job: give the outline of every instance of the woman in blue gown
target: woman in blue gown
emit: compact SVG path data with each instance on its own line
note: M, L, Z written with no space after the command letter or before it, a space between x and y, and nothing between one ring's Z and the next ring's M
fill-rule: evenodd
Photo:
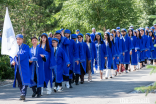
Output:
M94 40L97 52L97 59L95 63L95 65L100 71L100 80L104 79L103 78L103 69L105 69L105 63L106 65L105 60L107 60L107 53L106 46L102 38L101 33L97 32L95 36L95 39Z
M136 65L138 64L137 57L137 50L141 48L138 46L136 35L135 37L133 34L133 30L134 29L130 28L129 27L128 34L131 40L132 45L133 43L132 55L130 56L131 64L133 68L133 71L137 70L136 69Z
M87 68L88 78L88 82L92 81L92 80L91 71L93 75L94 74L93 65L95 59L96 61L97 55L95 45L96 44L91 41L91 37L89 33L86 33L85 38L87 39L85 41L88 46L91 56L91 62L90 64L88 60L87 63Z
M117 35L119 38L119 47L118 45L119 49L119 54L120 52L119 57L119 64L118 71L120 75L122 71L123 73L124 67L124 62L123 57L126 51L127 51L126 46L124 42L124 40L121 34L120 30L117 30Z
M110 32L105 32L104 38L105 38L104 42L106 46L106 50L108 54L109 53L107 56L106 66L106 70L105 79L109 79L108 78L110 74L110 78L114 77L112 76L115 75L114 70L115 69L117 69L116 62L115 63L115 58L117 54L116 55L115 44L113 42L113 38L111 42L110 37L114 38L113 37L113 34L108 33Z

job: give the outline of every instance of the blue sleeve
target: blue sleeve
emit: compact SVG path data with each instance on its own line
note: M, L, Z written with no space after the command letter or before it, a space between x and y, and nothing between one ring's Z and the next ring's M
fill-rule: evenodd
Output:
M102 46L102 50L104 54L104 57L107 57L108 56L105 43L103 43Z
M149 50L150 46L150 42L148 37L146 37L145 42L145 50Z
M54 55L54 51L53 48L49 48L51 49L50 56L50 69L55 69L56 67L56 63Z
M85 42L86 53L85 53L87 57L88 60L91 60L91 55L87 44Z
M112 50L112 55L113 57L117 56L116 49L115 51L115 46L112 42L111 52Z
M134 39L135 43L135 48L134 46L135 50L139 50L140 49L139 44L137 41L137 40L136 36Z
M129 39L129 51L133 51L131 50L134 49L133 43L132 42L130 38Z
M62 48L62 54L63 60L66 64L66 65L70 64L69 58L68 57L64 50Z

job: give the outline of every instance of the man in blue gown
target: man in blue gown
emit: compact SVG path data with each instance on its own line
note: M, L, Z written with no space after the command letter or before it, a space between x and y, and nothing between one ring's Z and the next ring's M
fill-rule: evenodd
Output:
M19 51L15 57L14 58L10 58L10 60L11 66L15 68L14 74L15 74L14 80L13 87L16 87L16 79L17 79L19 90L20 88L21 93L20 100L25 100L26 95L27 91L28 84L29 86L30 84L30 78L29 63L29 46L25 44L23 44L23 35L19 34L17 36L16 34L17 43L19 46Z
M62 87L63 77L63 72L65 68L65 67L69 67L70 65L69 59L68 58L64 50L60 47L58 47L58 42L60 41L56 38L54 38L52 39L52 43L53 47L52 50L54 53L54 55L56 66L50 69L53 69L54 71L55 85L54 90L55 92L60 91L62 91ZM66 66L64 66L65 63Z
M45 86L44 85L45 78L44 69L44 62L46 62L48 54L46 51L37 45L38 41L36 37L32 37L34 38L31 38L31 41L33 45L30 49L30 58L29 60L30 64L29 68L30 68L31 79L31 83L30 87L31 87L33 92L32 97L35 97L37 95L38 98L41 97L41 87Z

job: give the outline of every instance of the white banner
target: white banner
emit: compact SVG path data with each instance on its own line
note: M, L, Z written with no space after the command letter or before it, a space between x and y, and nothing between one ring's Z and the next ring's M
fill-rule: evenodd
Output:
M17 53L19 50L18 45L16 40L14 31L12 25L9 15L8 11L8 7L6 7L6 13L4 21L3 30L2 39L1 50L1 54L4 55L8 55L12 57L13 59L17 54Z

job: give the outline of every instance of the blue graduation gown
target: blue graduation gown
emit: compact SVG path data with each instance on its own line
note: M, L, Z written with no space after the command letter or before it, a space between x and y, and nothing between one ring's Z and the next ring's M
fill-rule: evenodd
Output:
M44 55L46 60L45 61L47 60L48 53L43 49L41 47L37 46L36 49L36 54L34 55L33 47L31 48L30 49L30 59L28 60L33 61L30 65L29 68L30 68L31 80L31 86L30 87L36 86L36 84L38 88L39 87L43 87L44 85L45 78L44 67L44 63L43 58L39 55L42 54ZM34 79L35 69L36 67L37 82L37 84L36 83L35 81L34 83Z
M47 87L49 80L50 82L51 88L52 86L52 81L53 83L52 74L52 70L50 68L50 61L54 60L54 56L53 53L51 57L51 53L53 52L47 52L46 50L47 54L47 59L45 63L44 61L44 67L45 79L46 87ZM52 51L52 48L50 44L49 46L51 51ZM46 45L45 44L44 51L46 49ZM40 46L39 44L38 46Z
M141 58L140 54L142 50L142 48L141 39L139 38L137 38L137 41L136 41L139 48L138 50L137 48L137 62L141 62L141 59L140 56Z
M91 41L93 42L95 38L95 33L92 32L90 35L91 37Z
M145 35L143 35L141 39L142 49L141 50L140 57L141 61L145 61L146 58L147 60L146 51L144 50L149 50L149 46L148 37Z
M134 48L130 38L127 34L124 38L123 36L124 42L125 46L126 44L127 52L126 50L124 57L123 55L124 64L130 64L130 50L131 52L133 48Z
M75 64L73 64L73 71L76 75L77 74L81 75L80 64L80 63L85 62L85 59L83 50L82 43L76 43L76 47L78 52L78 58L79 62L78 66L76 62L74 61L78 60L74 57L73 59Z
M56 65L52 65L52 64L51 62L51 67L50 68L54 70L54 74L55 80L56 83L60 83L63 82L63 72L65 68L66 67L67 67L68 64L70 64L68 57L64 50L60 47L57 48L54 58L55 56L55 61L52 62L56 63ZM53 53L54 51L54 46L52 49ZM66 66L63 65L65 64Z
M154 47L154 49L151 53L151 59L156 59L156 47ZM156 43L156 39L153 39L152 41L153 47Z
M94 59L96 60L97 58L97 54L95 44L96 43L92 42L88 44L90 44L89 52L90 50L91 60L91 71L93 75L94 73L93 67Z
M151 52L154 51L154 47L152 41L152 37L148 35L149 48L149 49L150 50L146 51L146 55L147 59L151 59Z
M20 49L18 53L16 54L18 55L13 58L15 59L11 58L10 57L10 62L12 62L14 60L16 64L15 63L14 72L14 76L15 74L14 80L13 87L16 87L16 77L17 67L19 67L19 72L21 77L22 85L30 85L30 77L29 62L29 46L25 44L22 44L20 47Z
M137 41L137 37L136 36L132 36L131 38L131 42L132 42L134 48L132 50L131 61L131 65L137 65L138 63L137 56L137 52L135 52L135 50L139 50L140 48Z
M123 56L123 52L124 54L127 50L124 40L122 36L120 36L119 41L119 45L118 43L119 47L118 45L119 49L118 47L119 51L119 60L120 64L124 64Z
M71 64L70 65L69 70L68 70L65 71L68 71L68 72L64 72L67 73L69 74L69 71L70 69L72 72L73 70L73 63L74 65L76 60L77 62L79 59L78 54L78 50L76 44L76 42L72 39L68 40L70 41L70 43L67 47L67 55ZM72 78L72 74L70 74L69 77L71 80Z
M85 62L79 63L82 65L83 69L85 72L86 74L86 72L87 59L90 60L91 60L91 57L89 49L86 43L84 42L82 42L83 51L85 60L83 61Z
M116 52L115 61L114 59L115 64L119 64L119 59L116 58L120 56L119 47L119 37L115 37L114 40L114 48Z
M114 45L112 41L111 43L112 45L110 49L109 43L106 44L106 41L104 41L106 45L106 47L107 53L109 53L107 57L106 68L107 69L113 69L111 67L112 65L114 70L116 66L115 67L114 61L115 59L113 61L113 56L115 58L116 54L115 46Z
M105 57L109 56L107 54L106 46L105 43L101 44L98 44L97 40L96 42L95 40L95 44L97 52L97 59L95 63L96 68L98 66L99 66L99 70L101 70L105 69Z
M65 37L61 37L60 41L59 42L58 47L61 47L63 49L67 56L69 53L68 52L68 48L70 44L70 40ZM70 67L66 67L66 64L64 62L64 67L63 71L64 69L64 74L65 76L69 76L69 71Z

